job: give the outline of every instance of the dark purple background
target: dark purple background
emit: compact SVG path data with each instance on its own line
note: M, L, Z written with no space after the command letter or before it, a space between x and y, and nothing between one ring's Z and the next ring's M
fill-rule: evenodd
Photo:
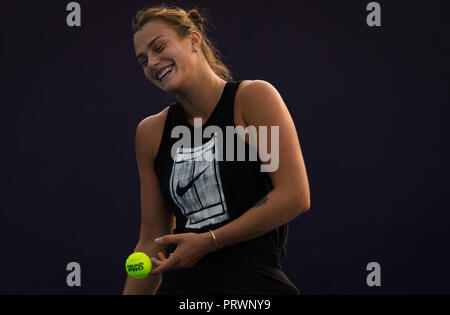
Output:
M236 79L263 79L277 88L288 107L296 124L308 173L311 192L311 211L291 221L287 255L283 265L286 273L304 294L393 294L450 293L449 209L448 196L449 127L448 14L443 1L380 1L382 26L373 29L366 25L366 1L309 0L305 1L205 1L170 1L190 9L192 4L209 9L217 30L212 35ZM82 28L71 28L66 25L66 1L10 1L2 4L2 28L1 71L2 75L0 236L1 262L0 293L121 294L126 276L124 262L137 242L140 221L139 182L134 149L135 130L139 121L167 106L169 99L147 81L136 61L132 41L131 18L138 9L153 4L148 1L84 1L79 1L82 9ZM81 263L82 283L80 289L66 286L66 265L72 261ZM381 264L381 287L368 287L366 266L371 260Z

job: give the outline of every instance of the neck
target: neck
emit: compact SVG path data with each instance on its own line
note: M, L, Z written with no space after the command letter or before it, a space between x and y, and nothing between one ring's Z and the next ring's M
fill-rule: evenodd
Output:
M201 67L205 70L196 73L197 79L191 80L183 90L176 93L176 97L183 108L186 118L189 122L193 122L194 117L201 117L203 123L208 119L214 109L222 94L226 81L220 78L208 67Z

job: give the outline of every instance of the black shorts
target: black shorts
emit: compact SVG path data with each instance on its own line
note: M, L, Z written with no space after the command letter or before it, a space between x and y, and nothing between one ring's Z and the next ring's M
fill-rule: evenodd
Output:
M296 286L291 282L282 270L280 264L273 255L269 256L265 254L259 255L238 255L232 260L227 257L209 257L200 261L193 268L166 271L162 276L163 280L156 294L159 295L221 295L225 294L234 295L298 295L300 293Z

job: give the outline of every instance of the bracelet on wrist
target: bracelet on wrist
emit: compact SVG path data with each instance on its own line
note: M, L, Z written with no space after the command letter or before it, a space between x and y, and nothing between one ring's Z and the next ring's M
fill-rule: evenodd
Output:
M209 230L209 232L210 232L215 244L216 251L220 250L219 249L218 243L216 238L215 235L212 230Z

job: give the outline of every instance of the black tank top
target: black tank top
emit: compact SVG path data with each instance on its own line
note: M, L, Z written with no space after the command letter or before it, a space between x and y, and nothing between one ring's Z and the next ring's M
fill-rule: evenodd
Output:
M171 132L175 126L184 126L189 129L191 136L191 143L194 144L194 127L187 121L182 107L179 102L172 103L169 107L160 146L154 162L154 168L159 181L161 192L169 208L176 217L176 226L173 234L191 232L200 233L220 227L237 218L253 206L273 189L271 180L267 173L260 171L261 160L250 160L250 150L256 150L243 140L237 133L233 133L234 141L234 160L227 160L226 144L227 138L226 126L235 127L234 116L234 102L236 92L241 81L226 82L220 99L209 118L199 130L204 130L209 126L217 126L222 130L223 138L223 159L197 160L196 156L201 153L206 154L214 154L217 149L217 134L202 139L202 144L195 147L180 147L172 159L171 148L182 136L171 138ZM279 266L285 254L285 247L287 239L288 225L286 224L254 239L225 247L218 251L207 255L196 264L203 264L216 257L221 261L226 261L233 258L244 253L250 263L252 257L258 257L255 261L260 260L261 254L265 255ZM238 142L245 143L245 161L237 161L237 150ZM169 246L167 255L175 249ZM240 259L241 263L246 260Z

